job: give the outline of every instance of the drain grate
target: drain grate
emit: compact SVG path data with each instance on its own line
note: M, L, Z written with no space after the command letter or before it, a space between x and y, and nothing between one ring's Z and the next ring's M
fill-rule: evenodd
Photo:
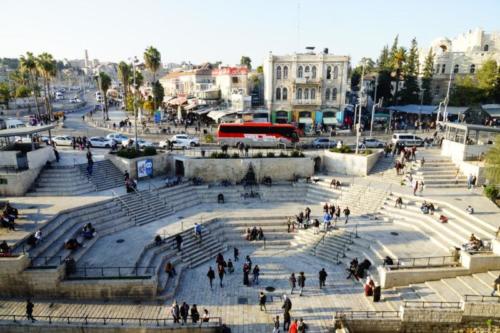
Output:
M269 286L264 289L268 292L274 292L275 291L275 287Z
M246 297L238 297L238 304L241 305L248 304L248 298Z
M126 240L122 239L118 239L117 241L116 239L116 243L122 243Z
M394 236L398 236L400 234L396 232L390 232L390 234Z

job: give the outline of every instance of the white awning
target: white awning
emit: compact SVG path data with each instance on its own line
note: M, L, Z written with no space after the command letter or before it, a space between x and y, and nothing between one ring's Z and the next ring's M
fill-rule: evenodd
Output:
M217 122L220 118L237 113L236 111L227 111L218 110L214 111L211 111L206 115L211 118Z

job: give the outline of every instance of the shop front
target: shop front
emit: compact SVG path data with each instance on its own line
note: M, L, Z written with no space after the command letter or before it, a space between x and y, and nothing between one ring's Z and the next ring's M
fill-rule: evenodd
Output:
M292 121L291 112L282 110L277 110L279 111L273 111L271 115L272 121L272 123L284 124L289 123Z

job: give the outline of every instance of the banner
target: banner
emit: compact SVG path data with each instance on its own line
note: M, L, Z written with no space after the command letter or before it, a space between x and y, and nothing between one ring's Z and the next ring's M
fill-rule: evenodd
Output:
M137 161L137 174L138 178L148 177L152 177L153 175L153 160L151 159L147 159L143 160Z

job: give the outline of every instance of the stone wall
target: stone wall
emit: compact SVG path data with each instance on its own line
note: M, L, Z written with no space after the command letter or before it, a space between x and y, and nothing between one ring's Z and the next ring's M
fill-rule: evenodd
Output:
M8 150L6 151L0 151L0 168L4 167L15 168L17 169L18 166L17 161L17 154L21 152L17 151Z
M173 159L171 154L165 153L159 153L159 154L152 156L139 157L134 159L128 159L120 157L114 154L108 154L107 156L117 168L124 171L127 170L132 177L137 177L137 161L149 159L153 159L153 176L166 175L170 175L173 169L172 164Z
M441 150L441 155L450 157L454 163L458 165L461 162L468 158L478 156L492 148L492 145L467 145L449 140L444 139L442 143Z
M388 270L385 268L379 268L380 283L381 287L386 289L398 286L407 286L410 284L421 283L432 280L437 280L470 274L469 270L467 268L459 267L437 267L435 268L420 268L408 269Z
M217 333L217 328L193 326L195 327L158 327L154 326L146 327L130 327L133 325L127 325L123 326L115 324L107 324L106 326L89 324L87 325L80 325L76 324L72 325L62 324L44 324L39 321L35 325L27 323L18 322L14 323L4 322L0 322L0 332L19 333L44 333L48 332L55 333L148 333L157 332L180 333Z
M368 175L370 171L384 152L381 150L375 150L375 153L368 155L344 154L331 152L325 149L324 153L323 162L325 167L328 172L334 172L348 175L363 176Z
M500 269L500 256L493 254L474 254L472 255L466 252L461 254L460 262L461 261L463 267L468 269L469 273L468 274L483 272L491 270L496 270Z
M287 181L292 179L294 174L301 178L313 176L314 172L314 161L311 157L295 158L234 158L222 159L200 158L192 158L181 156L177 156L173 158L177 161L182 161L184 165L184 173L185 177L201 177L204 181L211 182L215 182L228 179L234 182L238 182L242 180L246 174L251 163L253 166L256 178L259 183L264 176L270 176L273 181Z
M40 168L46 165L47 161L53 161L55 160L55 156L53 151L53 147L48 146L31 151L30 150L27 154L28 165L30 169L33 169Z
M23 171L18 172L0 173L0 179L7 183L0 183L0 196L23 196L31 187L35 181L39 174L42 169L40 166L40 168L30 169Z

